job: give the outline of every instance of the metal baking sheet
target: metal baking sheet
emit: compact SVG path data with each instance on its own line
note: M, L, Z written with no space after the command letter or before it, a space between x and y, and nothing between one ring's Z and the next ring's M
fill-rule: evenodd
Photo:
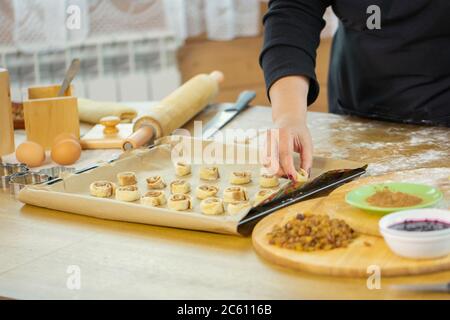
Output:
M155 208L142 205L138 201L133 203L119 201L112 198L97 198L89 195L89 185L93 182L99 180L107 180L113 182L117 182L116 174L124 171L132 171L137 174L139 191L143 194L147 191L145 178L155 175L162 176L167 184L176 179L172 158L172 153L178 144L168 139L163 139L159 144L151 149L135 150L110 163L105 163L91 170L68 176L56 183L45 185L28 186L20 191L19 200L28 204L105 219L206 231L238 235L238 224L247 214L249 210L233 215L226 214L217 216L210 216L202 214L199 207L200 201L194 197L194 191L197 186L206 182L200 180L198 176L201 159L196 156L192 156L192 175L182 178L190 182L192 190L193 210L183 212L170 210L165 207ZM251 171L253 179L250 184L245 185L251 200L259 189L258 181L261 165L257 164L218 164L221 176L217 183L210 183L219 187L219 197L222 197L224 189L229 186L229 176L232 171L241 170ZM251 154L255 154L254 148L245 144L222 144L218 142L206 141L191 139L197 144L191 149L200 148L201 158L205 150L211 150L211 146L224 151L224 156L233 151L235 159L244 155L248 159ZM341 160L317 159L316 163L320 166L312 169L315 176L332 168L358 167L360 164ZM286 187L290 184L289 180L281 179L280 187ZM167 198L171 195L167 186L165 192Z

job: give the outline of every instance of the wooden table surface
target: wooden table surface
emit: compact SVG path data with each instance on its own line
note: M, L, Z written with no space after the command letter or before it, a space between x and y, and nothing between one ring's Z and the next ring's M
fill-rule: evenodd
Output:
M49 299L93 299L98 298L149 299L344 299L449 298L449 295L398 292L388 288L391 284L440 282L450 280L450 272L416 277L382 278L382 287L378 290L368 290L365 279L325 277L290 270L275 266L262 260L252 249L251 239L200 232L102 220L25 205L11 199L8 193L0 193L0 297L26 299L36 298ZM325 114L310 113L309 117L317 155L370 162L369 174L375 174L404 169L424 167L449 167L450 130L445 128L429 128L391 124ZM269 127L271 122L270 109L263 107L253 107L238 117L229 127L255 128ZM80 269L81 289L69 289L67 283L71 266ZM320 199L296 205L299 211L320 203ZM211 116L206 113L199 118Z

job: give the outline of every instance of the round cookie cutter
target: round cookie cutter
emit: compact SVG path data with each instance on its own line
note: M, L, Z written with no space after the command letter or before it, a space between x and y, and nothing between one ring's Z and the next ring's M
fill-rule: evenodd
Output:
M46 175L52 178L63 178L67 175L75 172L76 169L74 167L57 166L44 169L39 170L38 173L41 174Z
M46 182L53 178L47 175L34 172L23 172L21 173L17 173L11 176L9 184L10 191L11 195L17 198L19 191L28 185L34 185Z
M24 164L2 163L0 161L0 189L4 191L5 191L9 190L10 180L13 175L20 173L28 172L29 168Z

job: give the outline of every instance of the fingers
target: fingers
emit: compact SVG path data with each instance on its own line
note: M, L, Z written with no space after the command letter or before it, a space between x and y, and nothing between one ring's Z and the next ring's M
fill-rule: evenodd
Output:
M312 140L309 134L309 132L307 132L302 135L299 138L301 146L300 154L301 160L301 168L305 170L310 175L311 170L313 162L313 147Z
M273 174L282 175L282 171L280 167L278 153L278 130L272 129L266 131L266 144L265 148L265 153L261 157L263 165L266 169L268 173Z
M279 130L279 152L280 162L281 168L284 174L290 179L295 180L297 173L295 169L293 158L293 154L294 144L293 137L289 129L284 128Z

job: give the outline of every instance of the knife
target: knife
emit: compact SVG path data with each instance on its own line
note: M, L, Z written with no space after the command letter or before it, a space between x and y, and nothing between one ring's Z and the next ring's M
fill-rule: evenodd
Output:
M256 93L253 91L244 91L240 93L240 94L235 104L231 107L227 108L223 111L213 117L207 124L204 129L202 134L204 139L208 139L211 138L221 129L233 119L242 111L243 111L256 96Z
M396 290L402 291L429 292L433 292L450 293L450 282L448 283L424 284L415 284L411 285L407 284L403 285L391 285L389 288Z

